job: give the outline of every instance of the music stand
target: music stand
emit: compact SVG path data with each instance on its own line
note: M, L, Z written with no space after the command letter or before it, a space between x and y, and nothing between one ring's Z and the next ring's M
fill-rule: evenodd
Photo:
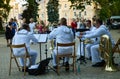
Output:
M51 70L50 69L52 70L58 74L56 70L52 67L49 65L48 64L47 70ZM48 49L47 51L47 45L46 43L45 48L46 60L48 58L47 53ZM50 61L52 58L51 56Z
M34 34L35 38L38 40L40 51L40 62L42 57L41 54L41 44L43 43L47 43L47 40L48 34Z
M80 46L80 58L81 56L81 42L83 42L83 48L84 50L83 49L84 53L84 57L85 58L81 59L84 63L86 63L85 56L85 46L84 41L83 41L80 39L79 38ZM88 31L90 29L76 29L76 32L81 32ZM80 59L79 58L79 60L80 60ZM81 61L81 63L82 63L82 62Z
M47 46L48 34L52 31L47 31L46 34L43 34L44 39L45 37L44 41L41 41L45 43L46 40L45 48L45 51L46 59L48 59L48 57L47 53L48 55L47 50L48 52ZM49 65L48 64L47 70L51 70L50 69L57 73L58 74L56 70L52 67ZM49 57L51 61L52 57L51 55L51 58ZM47 33L47 37L46 35ZM44 37L44 35L45 35L45 36Z

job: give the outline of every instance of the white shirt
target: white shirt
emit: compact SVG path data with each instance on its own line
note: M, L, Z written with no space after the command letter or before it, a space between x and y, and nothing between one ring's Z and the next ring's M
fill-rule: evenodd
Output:
M89 34L92 33L90 34L94 33L94 32L97 28L93 26L91 26L89 30L90 31L86 31L85 30L84 35L87 34ZM91 43L97 43L101 40L99 38L101 37L97 37L97 41L96 38L91 38L89 39L93 42ZM80 36L80 32L76 32L76 36ZM81 40L85 40L83 37Z
M61 43L68 43L73 42L74 38L73 33L70 27L69 29L67 26L60 25L62 26L58 26L60 27L54 29L49 35L49 39L51 40L55 38L56 38L56 42Z
M34 33L35 25L37 23L33 22L31 23L29 23L30 31L32 33Z
M24 44L25 43L29 53L30 49L30 40L32 40L34 42L38 42L38 41L32 33L27 31L28 30L23 29L15 33L15 36L13 37L12 44L16 45L19 44ZM15 55L16 54L17 54L26 50L22 49L18 49L20 48L16 49L13 49Z
M77 29L80 29L80 26L81 22L79 20L77 23Z
M69 43L73 42L74 38L74 36L71 28L67 28L69 27L62 25L56 28L50 33L48 38L50 39L48 40L54 40L52 39L56 38L56 44L57 42L60 43ZM72 52L72 51L71 47L64 47L66 48L62 47L58 49L60 49L60 51L57 51L60 53L65 52L69 53L67 52ZM55 47L55 49L56 49L56 48ZM54 49L54 51L55 51L55 50Z
M100 27L95 30L93 31L95 32L93 32L82 36L85 38L93 38L100 37L105 34L107 34L111 40L111 41L114 46L115 43L109 31L106 27L105 25L101 25Z

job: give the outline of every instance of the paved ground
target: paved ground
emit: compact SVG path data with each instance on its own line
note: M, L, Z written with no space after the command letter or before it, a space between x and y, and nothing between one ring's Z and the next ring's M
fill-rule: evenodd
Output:
M87 62L87 64L84 64L80 65L80 73L79 73L76 75L70 70L69 74L68 72L65 72L65 70L61 70L60 72L60 76L58 76L55 72L51 71L50 71L44 75L35 76L31 76L27 74L26 76L23 76L23 72L19 72L14 62L14 60L12 66L12 71L11 76L8 75L9 69L9 58L10 54L9 56L10 49L6 46L6 42L4 37L2 36L0 36L0 79L120 79L120 71L114 72L106 72L103 67L95 68L91 67L91 63L88 59ZM120 33L118 33L118 30L112 30L110 31L112 35L115 40L116 42L119 37L120 39ZM44 49L45 45L43 43L42 46L42 59L45 59L45 47ZM116 55L115 62L119 64L118 68L120 69L120 59L119 55ZM31 45L32 48L37 50L39 53L39 45L37 44L35 45ZM48 56L50 56L50 52L49 48L50 46L48 43ZM39 57L38 55L37 62L39 62Z

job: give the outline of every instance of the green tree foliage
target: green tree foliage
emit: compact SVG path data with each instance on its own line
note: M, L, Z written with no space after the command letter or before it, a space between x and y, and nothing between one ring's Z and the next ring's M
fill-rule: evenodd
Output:
M35 21L37 21L38 13L38 5L35 0L27 0L28 4L22 5L27 7L27 9L23 11L22 17L25 18L26 18L26 22L29 23L29 19L32 18L34 18Z
M110 15L120 15L120 6L119 8L120 4L120 0L113 0L109 8L111 10L112 14Z
M58 9L59 11L58 7L59 5L58 0L49 0L48 4L47 5L47 9L48 21L52 23L60 21L59 20L59 13Z
M99 18L103 19L101 20L106 20L107 17L108 19L111 15L111 11L105 7L101 9L98 14Z
M71 1L72 4L71 7L76 7L76 9L81 9L82 12L85 8L85 5L90 5L91 1L92 0L69 0L67 1Z
M85 4L86 4L90 5L92 2L96 4L96 13L97 11L96 15L97 13L99 17L104 20L107 18L108 18L113 15L120 15L120 10L119 6L120 4L120 0L68 0L73 4L71 5L72 7L75 6L77 8L82 10L82 12L85 8ZM100 7L98 10L98 5Z
M3 20L7 21L7 20L11 7L9 4L10 2L10 0L0 0L0 30L3 30L2 23Z

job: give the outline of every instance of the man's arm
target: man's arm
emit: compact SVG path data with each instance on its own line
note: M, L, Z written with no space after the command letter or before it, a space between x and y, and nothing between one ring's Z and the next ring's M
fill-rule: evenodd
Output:
M51 32L50 33L48 37L49 40L54 40L52 39L56 38L57 32L58 32L57 28L55 29Z
M103 28L102 28L95 30L95 31L88 34L82 36L82 37L87 38L94 38L99 37L104 34L106 34L106 30Z

